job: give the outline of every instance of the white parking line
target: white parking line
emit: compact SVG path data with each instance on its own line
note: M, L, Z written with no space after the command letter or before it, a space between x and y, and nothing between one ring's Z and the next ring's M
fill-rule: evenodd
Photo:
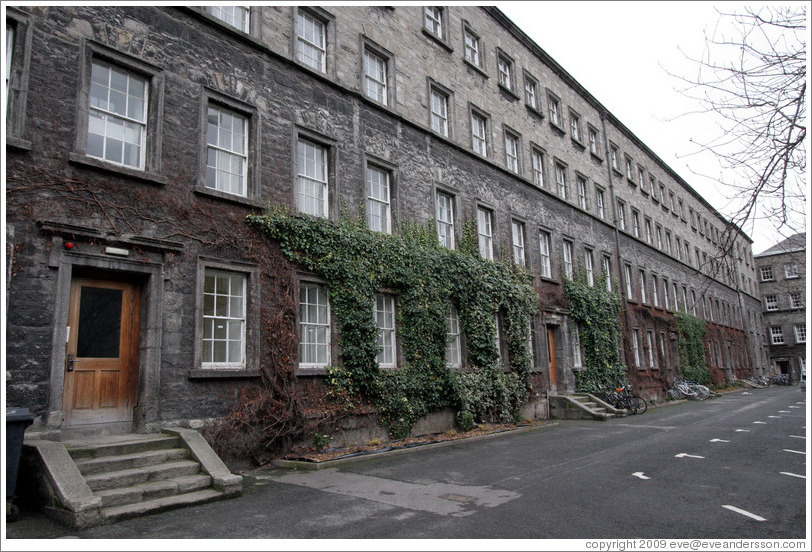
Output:
M716 438L713 439L710 439L709 442L719 442L728 443L731 441L722 439Z
M753 424L765 424L768 422L760 421L754 421Z
M750 430L748 429L737 429L734 431L739 432L750 432Z
M789 437L802 439L806 439L806 437L805 436L789 435Z
M784 410L780 410L779 413L791 413L788 411Z
M773 415L769 415L768 418L780 418L780 416Z
M643 472L636 472L630 475L637 477L641 479L646 480L650 479L650 477L646 476L645 476Z
M787 472L779 472L780 474L785 475L791 476L799 478L806 479L806 476L804 475L800 475Z
M757 521L766 521L766 519L762 517L752 513L746 511L731 505L723 505L722 507L751 518Z
M782 449L783 451L788 452L800 454L804 455L807 453L804 451L799 451L788 449Z
M800 408L800 407L793 405L792 405L787 408Z

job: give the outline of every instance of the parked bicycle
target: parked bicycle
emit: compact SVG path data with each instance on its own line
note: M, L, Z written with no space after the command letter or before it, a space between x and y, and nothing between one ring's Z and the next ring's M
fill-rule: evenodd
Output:
M680 399L704 400L710 397L712 392L708 387L694 382L680 380L675 382L673 389L668 392L669 396L673 398Z
M643 398L638 395L632 395L630 385L620 387L608 388L594 394L599 398L605 402L620 410L625 410L630 414L641 414L647 411L647 403Z

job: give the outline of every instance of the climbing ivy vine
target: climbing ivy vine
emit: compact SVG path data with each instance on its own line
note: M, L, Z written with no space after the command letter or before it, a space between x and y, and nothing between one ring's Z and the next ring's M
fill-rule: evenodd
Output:
M706 329L705 323L701 318L685 313L677 313L676 318L679 337L678 345L679 357L679 364L682 375L687 380L706 385L711 384L711 375L706 363L703 341Z
M405 437L420 417L446 407L456 408L458 421L465 427L479 421L514 420L528 396L528 377L531 359L528 343L529 320L540 303L528 271L509 262L481 260L471 243L471 223L465 224L459 252L440 246L434 224L405 223L399 235L370 232L362 218L344 216L337 222L291 213L285 206L273 206L263 215L250 215L247 222L262 228L269 237L277 241L285 256L326 279L330 295L331 311L339 327L340 362L328 369L327 385L342 391L341 395L368 398L377 408L381 421L395 439ZM377 364L377 329L373 314L374 295L384 289L396 297L397 336L405 362L398 370L380 370ZM456 306L465 335L468 371L454 372L446 367L447 317L451 304ZM501 315L503 336L508 350L508 373L502 367L496 339L496 315Z
M602 274L592 286L588 285L585 272L579 268L572 279L564 278L564 290L567 298L570 318L577 324L584 355L584 369L576 373L576 389L581 392L595 392L605 387L622 385L626 380L626 372L620 357L621 320L620 315L623 303L619 293L606 290L606 276ZM618 287L615 282L613 289Z

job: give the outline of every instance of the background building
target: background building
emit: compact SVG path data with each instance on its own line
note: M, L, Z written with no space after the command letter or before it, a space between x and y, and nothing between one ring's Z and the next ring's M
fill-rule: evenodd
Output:
M793 383L798 383L800 375L800 370L805 367L806 355L806 233L798 233L755 256L761 294L763 301L763 319L769 351L769 367L771 373L789 375Z
M532 270L541 301L531 329L534 389L542 417L547 394L573 392L577 372L583 369L575 327L568 318L562 283L580 265L593 277L603 271L624 297L623 355L630 380L645 397L662 398L679 373L675 313L687 312L707 321L706 356L715 383L750 375L762 357L761 310L750 238L729 222L498 9L463 6L271 7L26 6L6 9L9 58L7 145L7 403L31 408L37 415L36 429L55 433L74 425L148 431L170 422L195 426L227 413L238 390L277 357L266 323L280 307L277 283L288 265L274 244L245 224L245 217L275 202L318 218L365 214L372 230L397 233L405 222L435 223L443 245L457 248L464 222L476 223L481 254L489 258L510 257ZM338 334L330 315L329 292L316 275L294 271L300 337L310 331L315 340L287 355L304 392L318 388L328 366L341 362ZM394 350L384 368L398 369L401 356ZM467 369L463 339L457 368Z

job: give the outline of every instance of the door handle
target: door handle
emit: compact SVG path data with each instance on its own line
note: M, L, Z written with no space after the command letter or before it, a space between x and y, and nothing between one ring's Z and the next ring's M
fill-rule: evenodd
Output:
M79 362L79 361L74 358L74 355L70 354L68 355L67 356L67 372L71 372L74 371L74 365Z

